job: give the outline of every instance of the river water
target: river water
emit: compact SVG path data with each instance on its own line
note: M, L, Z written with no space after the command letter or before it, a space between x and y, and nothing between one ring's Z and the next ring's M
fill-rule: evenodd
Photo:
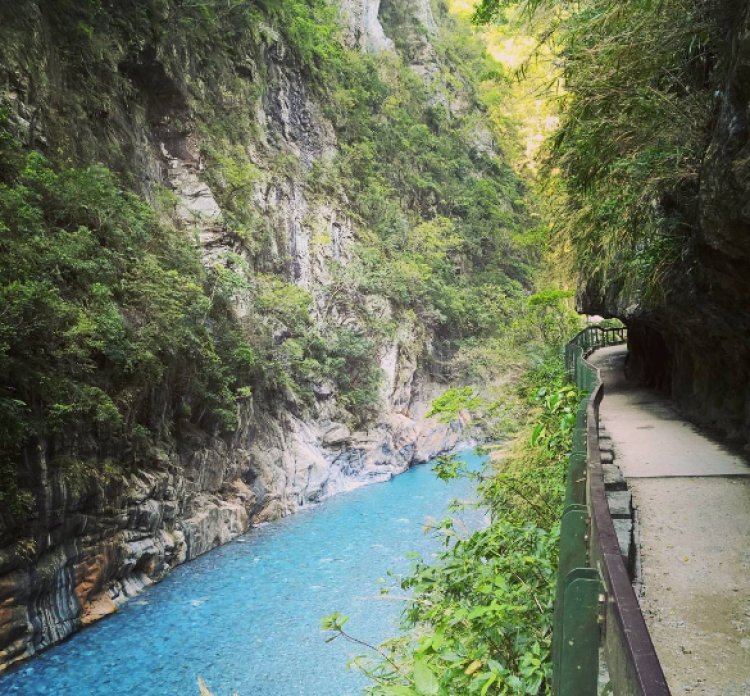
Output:
M386 483L373 485L344 494L285 519L255 529L236 540L176 569L164 580L129 602L116 614L79 633L0 678L0 694L31 696L190 696L198 693L197 679L200 674L217 696L343 696L359 694L365 678L346 667L347 659L363 651L339 639L327 644L319 628L322 617L336 611L351 616L347 630L374 644L396 632L403 602L379 597L379 580L390 570L398 574L407 572L412 561L405 554L415 552L428 556L439 548L439 540L422 532L425 520L446 516L451 499L473 499L473 484L462 479L445 484L424 464ZM479 512L463 513L469 526L478 524ZM463 454L474 469L480 466L479 456Z

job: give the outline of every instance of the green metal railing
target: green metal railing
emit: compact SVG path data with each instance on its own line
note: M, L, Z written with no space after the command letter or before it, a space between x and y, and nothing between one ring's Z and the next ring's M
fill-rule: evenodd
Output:
M561 524L559 564L553 630L553 692L555 696L596 696L598 690L600 646L605 658L614 696L669 696L669 690L642 615L623 560L606 498L599 445L598 418L603 389L598 370L585 360L594 349L626 342L626 328L587 327L565 346L565 363L569 378L584 394L577 412L571 453L566 476L566 500Z
M580 389L592 392L598 378L597 371L586 363L584 359L593 349L625 343L627 339L627 331L626 327L612 328L605 328L597 326L588 327L577 334L565 347L565 366L570 380Z

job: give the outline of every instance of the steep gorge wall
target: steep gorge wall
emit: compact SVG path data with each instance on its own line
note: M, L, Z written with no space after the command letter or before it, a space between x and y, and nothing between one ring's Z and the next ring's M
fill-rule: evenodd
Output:
M398 313L386 297L363 297L374 313L397 324L397 330L376 346L382 374L380 414L362 430L338 400L337 386L321 380L307 409L299 409L295 395L280 393L276 399L258 394L240 404L237 429L228 437L196 431L161 440L139 467L108 477L74 480L52 465L44 441L26 451L23 480L32 482L36 509L17 540L0 550L0 670L62 639L82 626L115 610L116 605L176 566L246 531L252 523L276 518L356 485L386 479L457 445L462 435L461 423L446 426L423 416L434 390L424 364L434 336L413 314ZM304 180L314 165L329 162L341 148L334 128L310 85L310 75L271 25L261 26L253 50L236 58L229 84L209 84L223 74L206 72L181 42L150 42L147 30L138 39L141 48L117 65L98 68L111 70L121 86L105 96L100 108L91 112L92 94L79 113L67 99L76 94L72 76L59 73L58 57L49 33L56 31L40 8L25 14L22 24L6 25L4 96L12 124L32 147L67 150L81 161L103 161L129 177L132 186L153 200L162 188L171 192L174 222L199 238L205 264L222 263L228 252L242 257L246 253L224 221L228 185L220 192L202 150L212 136L205 131L213 116L195 112L213 100L216 114L240 110L256 134L239 159L253 173L247 194L269 241L262 251L265 267L312 295L312 323L358 326L357 313L330 301L332 262L344 267L354 258L363 223L352 212L345 196L312 195ZM347 0L342 3L343 22L350 44L368 52L394 50L378 18L378 0ZM418 70L434 78L436 60L423 36ZM239 320L252 318L248 290L236 293L234 310ZM435 21L428 1L401 10ZM255 87L261 73L266 87Z
M713 10L718 18L717 39L709 62L710 70L703 88L713 93L713 105L698 175L688 193L676 194L671 202L685 222L679 259L659 281L662 293L645 293L616 267L610 268L610 281L605 285L585 278L578 298L581 311L621 318L629 327L629 372L632 377L670 393L691 418L747 447L750 443L750 317L747 302L750 297L750 212L747 203L750 192L750 121L750 9L747 2L722 2Z

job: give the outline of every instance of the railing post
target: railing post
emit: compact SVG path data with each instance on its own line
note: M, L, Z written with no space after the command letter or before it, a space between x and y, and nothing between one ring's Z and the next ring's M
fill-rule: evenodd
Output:
M587 565L587 546L589 523L586 505L573 504L566 507L562 517L560 532L560 540L556 598L553 619L553 637L552 648L553 670L553 689L556 694L561 667L563 628L564 616L565 580L572 569L583 567Z
M599 612L602 584L597 570L590 568L576 568L568 574L564 586L562 633L559 676L556 685L556 696L596 696L598 689L600 626Z
M569 458L569 462L566 474L566 494L565 503L566 507L574 504L581 505L585 505L586 501L586 457L584 453L580 452L573 452Z

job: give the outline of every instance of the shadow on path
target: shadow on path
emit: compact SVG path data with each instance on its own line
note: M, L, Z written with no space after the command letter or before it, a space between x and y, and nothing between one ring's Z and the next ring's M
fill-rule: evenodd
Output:
M632 492L639 532L642 581L641 606L673 695L750 696L750 467L745 460L722 447L682 419L670 401L650 391L630 385L624 377L624 363L627 351L624 345L597 350L588 360L602 370L604 394L599 421L611 436L616 464L621 468Z

